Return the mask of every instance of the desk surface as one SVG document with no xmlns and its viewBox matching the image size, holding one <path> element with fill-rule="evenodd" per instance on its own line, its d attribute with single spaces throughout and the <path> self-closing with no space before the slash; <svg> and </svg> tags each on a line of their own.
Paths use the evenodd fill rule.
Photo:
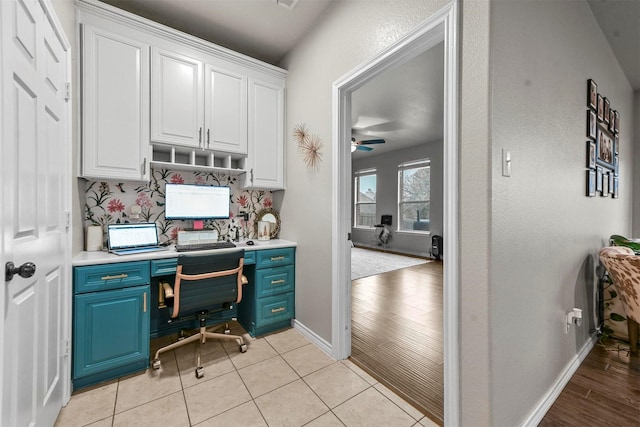
<svg viewBox="0 0 640 427">
<path fill-rule="evenodd" d="M 184 252 L 177 252 L 174 245 L 170 246 L 165 250 L 137 254 L 125 255 L 117 255 L 104 251 L 89 252 L 85 251 L 81 252 L 74 257 L 72 261 L 72 266 L 82 266 L 113 263 L 170 258 L 174 258 L 181 254 L 187 254 L 191 253 L 195 254 L 218 253 L 222 253 L 232 251 L 236 249 L 244 249 L 248 251 L 252 251 L 290 247 L 296 247 L 297 243 L 291 241 L 280 239 L 272 239 L 274 240 L 262 241 L 254 240 L 255 245 L 249 246 L 243 242 L 234 242 L 237 248 L 223 249 L 218 249 Z"/>
</svg>

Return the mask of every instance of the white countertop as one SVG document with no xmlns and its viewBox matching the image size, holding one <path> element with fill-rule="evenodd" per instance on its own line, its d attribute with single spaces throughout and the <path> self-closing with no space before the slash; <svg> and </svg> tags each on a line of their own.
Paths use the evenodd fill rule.
<svg viewBox="0 0 640 427">
<path fill-rule="evenodd" d="M 240 242 L 234 242 L 237 248 L 223 249 L 204 250 L 189 252 L 177 252 L 174 245 L 168 246 L 165 250 L 127 255 L 116 255 L 105 251 L 81 252 L 72 259 L 72 266 L 82 266 L 114 263 L 136 261 L 143 261 L 155 259 L 174 258 L 181 254 L 194 253 L 192 254 L 222 253 L 232 251 L 236 249 L 243 249 L 250 251 L 291 247 L 296 247 L 298 243 L 281 239 L 273 239 L 266 241 L 253 240 L 254 245 L 247 245 L 246 241 Z"/>
</svg>

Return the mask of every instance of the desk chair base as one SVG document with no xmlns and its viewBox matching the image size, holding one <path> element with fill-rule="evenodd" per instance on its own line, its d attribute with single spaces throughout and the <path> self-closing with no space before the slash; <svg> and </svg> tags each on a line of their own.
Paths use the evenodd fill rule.
<svg viewBox="0 0 640 427">
<path fill-rule="evenodd" d="M 245 353 L 248 347 L 242 336 L 229 334 L 228 325 L 225 325 L 224 333 L 220 333 L 207 331 L 205 323 L 209 313 L 206 310 L 197 314 L 200 321 L 200 328 L 198 333 L 161 348 L 157 350 L 151 365 L 155 371 L 161 368 L 160 354 L 186 345 L 196 341 L 200 341 L 200 345 L 197 351 L 197 366 L 195 370 L 195 376 L 199 379 L 204 376 L 204 371 L 201 362 L 201 349 L 208 339 L 218 339 L 235 340 L 239 345 L 239 349 L 241 353 Z"/>
</svg>

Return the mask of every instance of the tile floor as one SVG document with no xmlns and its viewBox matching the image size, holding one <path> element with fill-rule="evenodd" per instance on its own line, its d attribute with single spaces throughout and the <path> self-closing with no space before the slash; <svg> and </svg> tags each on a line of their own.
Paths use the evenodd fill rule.
<svg viewBox="0 0 640 427">
<path fill-rule="evenodd" d="M 207 342 L 202 355 L 205 375 L 199 380 L 194 376 L 195 360 L 195 347 L 191 345 L 161 355 L 162 367 L 159 371 L 150 370 L 74 393 L 68 405 L 62 409 L 55 427 L 86 426 L 99 427 L 134 426 L 139 427 L 160 425 L 173 427 L 190 426 L 206 427 L 217 426 L 348 426 L 438 426 L 350 361 L 334 361 L 293 328 L 288 330 L 250 341 L 248 351 L 242 354 L 234 342 Z M 176 337 L 172 336 L 151 341 L 152 353 Z"/>
</svg>

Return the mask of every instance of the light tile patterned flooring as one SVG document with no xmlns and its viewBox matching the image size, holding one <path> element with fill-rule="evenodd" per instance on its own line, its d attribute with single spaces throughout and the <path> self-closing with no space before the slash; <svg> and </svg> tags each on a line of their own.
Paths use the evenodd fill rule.
<svg viewBox="0 0 640 427">
<path fill-rule="evenodd" d="M 160 425 L 173 427 L 190 426 L 206 427 L 217 426 L 267 426 L 271 427 L 300 426 L 437 426 L 433 422 L 359 368 L 349 361 L 334 361 L 293 328 L 288 330 L 250 341 L 247 353 L 240 353 L 235 342 L 208 341 L 203 350 L 204 379 L 195 379 L 195 346 L 189 345 L 161 355 L 162 367 L 159 371 L 150 370 L 74 393 L 68 405 L 62 409 L 55 426 L 59 427 L 86 426 L 99 427 L 134 426 L 139 427 Z M 171 336 L 152 341 L 152 353 L 176 336 Z M 234 324 L 232 333 L 240 332 Z"/>
</svg>

